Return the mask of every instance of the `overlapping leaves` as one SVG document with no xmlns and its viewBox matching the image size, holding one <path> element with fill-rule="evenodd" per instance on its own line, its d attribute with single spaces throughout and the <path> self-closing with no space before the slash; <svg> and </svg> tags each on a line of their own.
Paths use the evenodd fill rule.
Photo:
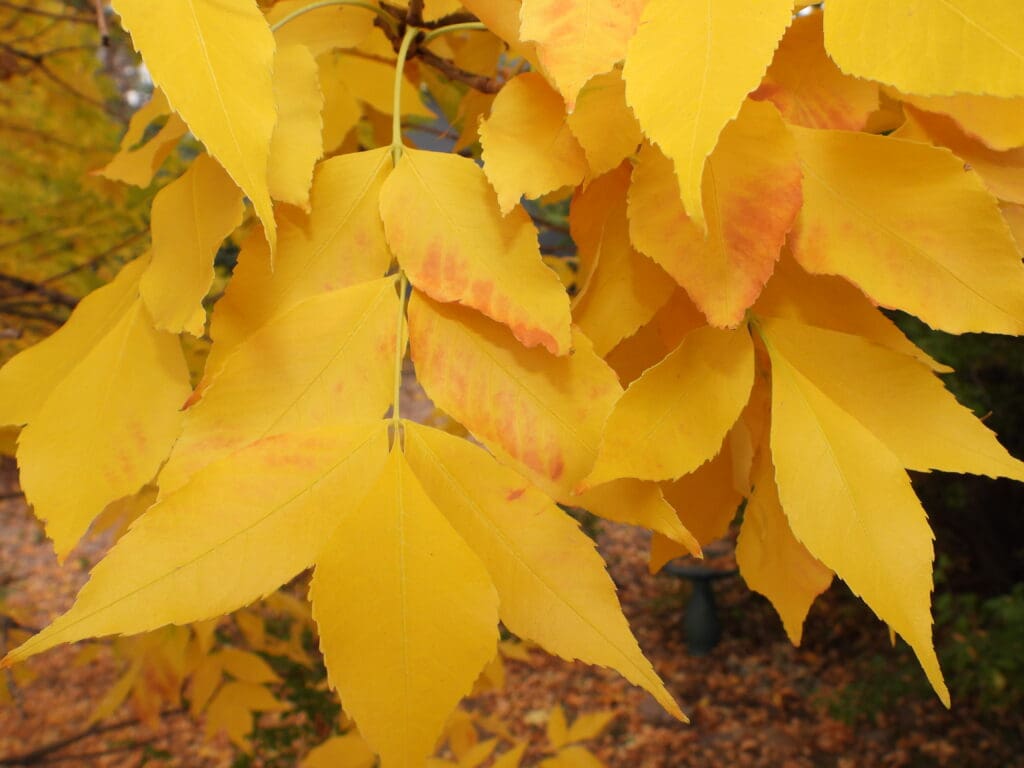
<svg viewBox="0 0 1024 768">
<path fill-rule="evenodd" d="M 402 111 L 351 72 L 380 65 L 381 43 L 355 8 L 280 27 L 277 44 L 254 2 L 193 0 L 158 20 L 181 33 L 171 44 L 132 1 L 117 6 L 164 94 L 131 129 L 172 108 L 208 149 L 153 205 L 153 251 L 83 303 L 63 330 L 0 370 L 0 421 L 19 426 L 23 484 L 61 555 L 67 553 L 102 508 L 156 478 L 160 496 L 99 564 L 71 610 L 7 657 L 7 664 L 67 641 L 205 619 L 236 609 L 313 567 L 311 598 L 331 682 L 386 766 L 422 764 L 449 712 L 495 653 L 498 622 L 563 657 L 613 667 L 682 716 L 632 637 L 600 559 L 559 503 L 655 530 L 652 565 L 722 536 L 743 497 L 748 499 L 736 554 L 747 583 L 773 601 L 795 643 L 812 600 L 838 575 L 912 646 L 938 695 L 949 703 L 931 640 L 932 536 L 904 469 L 960 471 L 1024 480 L 1024 468 L 934 377 L 944 368 L 905 339 L 877 306 L 899 307 L 942 329 L 1020 334 L 1024 327 L 1024 267 L 1007 219 L 1018 224 L 1019 136 L 985 115 L 1013 114 L 1024 91 L 1017 21 L 959 13 L 895 14 L 885 4 L 833 2 L 793 19 L 791 3 L 590 2 L 465 3 L 534 71 L 509 71 L 483 123 L 460 128 L 483 160 L 386 144 L 383 110 Z M 238 226 L 243 193 L 263 224 L 248 230 L 237 269 L 211 316 L 211 356 L 192 396 L 174 333 L 202 334 L 216 246 Z M 535 228 L 519 200 L 573 189 L 569 228 L 578 248 L 579 292 L 572 302 L 542 259 Z M 418 378 L 434 402 L 471 432 L 477 444 L 399 419 L 398 389 L 407 340 Z M 121 154 L 107 174 L 145 178 L 177 127 L 142 155 Z M 955 72 L 929 53 L 935 40 L 963 40 L 972 58 Z M 401 68 L 395 88 L 406 112 L 427 112 Z M 906 44 L 865 59 L 864 39 L 895 35 Z M 436 104 L 452 97 L 451 84 L 423 76 Z M 300 8 L 289 0 L 268 12 L 277 24 Z M 472 61 L 463 37 L 437 40 Z"/>
</svg>

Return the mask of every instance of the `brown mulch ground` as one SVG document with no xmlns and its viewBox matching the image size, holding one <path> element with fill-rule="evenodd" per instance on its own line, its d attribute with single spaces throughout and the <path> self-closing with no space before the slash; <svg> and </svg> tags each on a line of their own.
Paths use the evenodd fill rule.
<svg viewBox="0 0 1024 768">
<path fill-rule="evenodd" d="M 598 541 L 620 593 L 623 608 L 649 658 L 693 721 L 683 726 L 665 715 L 647 694 L 628 685 L 614 673 L 533 653 L 528 662 L 508 662 L 506 691 L 478 697 L 469 705 L 499 716 L 516 735 L 532 742 L 524 765 L 534 766 L 543 753 L 545 717 L 557 702 L 571 714 L 610 708 L 620 713 L 605 734 L 588 746 L 611 768 L 668 768 L 676 766 L 825 766 L 843 768 L 866 766 L 1024 766 L 1024 718 L 980 714 L 959 701 L 948 713 L 934 696 L 917 695 L 849 725 L 831 716 L 844 686 L 854 680 L 859 660 L 889 651 L 887 629 L 841 587 L 833 587 L 811 611 L 802 648 L 791 648 L 768 602 L 748 591 L 739 578 L 728 579 L 716 587 L 725 638 L 709 656 L 699 658 L 688 655 L 680 624 L 687 587 L 670 576 L 647 575 L 645 533 L 602 521 Z M 106 690 L 117 676 L 113 663 L 102 657 L 86 665 L 75 664 L 76 651 L 61 647 L 30 663 L 37 677 L 20 688 L 15 702 L 0 707 L 0 765 L 60 765 L 72 768 L 125 768 L 152 765 L 210 768 L 230 765 L 232 752 L 224 740 L 205 741 L 200 725 L 176 714 L 165 718 L 158 729 L 132 722 L 130 714 L 121 711 L 105 724 L 130 724 L 75 741 L 35 763 L 3 762 L 7 758 L 82 732 L 100 690 Z M 27 620 L 41 624 L 67 606 L 103 546 L 86 543 L 59 568 L 38 524 L 19 497 L 0 499 L 0 582 Z M 9 496 L 17 489 L 11 464 L 0 467 L 0 495 Z M 174 757 L 150 761 L 155 749 Z"/>
</svg>

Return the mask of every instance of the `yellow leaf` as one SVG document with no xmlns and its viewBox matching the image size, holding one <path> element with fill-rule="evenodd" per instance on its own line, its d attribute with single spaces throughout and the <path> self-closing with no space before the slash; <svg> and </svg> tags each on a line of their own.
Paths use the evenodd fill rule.
<svg viewBox="0 0 1024 768">
<path fill-rule="evenodd" d="M 154 200 L 152 214 L 152 261 L 140 280 L 140 292 L 157 328 L 174 333 L 185 331 L 197 337 L 204 333 L 206 313 L 201 303 L 214 279 L 214 258 L 221 243 L 241 222 L 244 211 L 241 192 L 217 162 L 205 155 L 199 155 L 183 176 L 162 189 Z"/>
<path fill-rule="evenodd" d="M 535 41 L 538 58 L 564 98 L 569 112 L 573 111 L 580 89 L 594 76 L 606 72 L 625 57 L 627 44 L 637 28 L 644 4 L 643 0 L 603 0 L 599 2 L 588 0 L 523 0 L 520 15 L 522 40 Z"/>
<path fill-rule="evenodd" d="M 842 578 L 874 611 L 910 644 L 940 699 L 949 707 L 949 697 L 932 643 L 932 621 L 929 608 L 932 587 L 933 535 L 899 459 L 870 431 L 795 368 L 774 344 L 770 335 L 765 335 L 772 366 L 772 404 L 771 449 L 780 501 L 793 533 L 812 555 Z"/>
<path fill-rule="evenodd" d="M 236 347 L 197 404 L 188 410 L 182 433 L 159 479 L 162 496 L 182 486 L 199 469 L 252 443 L 272 435 L 379 417 L 392 404 L 398 305 L 393 279 L 383 279 L 313 296 L 276 317 Z"/>
<path fill-rule="evenodd" d="M 577 524 L 550 500 L 510 469 L 504 468 L 479 447 L 439 431 L 407 423 L 406 432 L 408 459 L 424 488 L 469 546 L 481 557 L 499 593 L 501 620 L 515 635 L 529 639 L 561 657 L 614 668 L 632 682 L 645 688 L 669 711 L 681 718 L 680 711 L 635 642 L 618 604 L 615 589 L 592 542 L 579 531 Z"/>
<path fill-rule="evenodd" d="M 747 329 L 721 330 L 709 326 L 690 332 L 674 352 L 635 381 L 617 402 L 605 427 L 596 464 L 585 483 L 597 485 L 617 477 L 633 477 L 649 480 L 675 479 L 695 470 L 718 453 L 725 437 L 748 401 L 754 378 L 754 349 Z"/>
<path fill-rule="evenodd" d="M 431 752 L 447 718 L 495 652 L 499 601 L 484 567 L 427 496 L 396 445 L 382 474 L 362 503 L 352 502 L 332 510 L 339 527 L 318 557 L 310 591 L 328 676 L 369 745 L 380 754 L 383 767 L 421 765 Z"/>
<path fill-rule="evenodd" d="M 800 646 L 805 618 L 816 597 L 827 589 L 832 580 L 833 572 L 819 562 L 795 537 L 781 507 L 770 461 L 764 455 L 754 478 L 754 490 L 744 510 L 743 520 L 736 546 L 736 560 L 742 576 L 749 588 L 767 597 L 781 617 L 786 632 L 793 645 Z"/>
<path fill-rule="evenodd" d="M 562 187 L 579 185 L 587 171 L 587 161 L 583 150 L 568 127 L 563 100 L 538 73 L 528 72 L 517 76 L 504 85 L 493 102 L 490 115 L 478 126 L 485 174 L 497 193 L 499 207 L 503 215 L 507 215 L 519 202 L 521 197 L 535 199 Z"/>
<path fill-rule="evenodd" d="M 476 744 L 459 757 L 458 762 L 458 768 L 476 768 L 488 758 L 494 751 L 498 743 L 498 738 L 491 738 Z"/>
<path fill-rule="evenodd" d="M 324 55 L 318 58 L 318 76 L 324 99 L 322 112 L 323 128 L 323 150 L 328 153 L 336 151 L 359 121 L 362 115 L 362 110 L 359 103 L 340 75 L 340 69 L 345 64 L 333 55 Z"/>
<path fill-rule="evenodd" d="M 280 47 L 296 44 L 304 45 L 316 56 L 336 48 L 351 48 L 359 45 L 373 32 L 375 15 L 362 8 L 347 8 L 335 5 L 312 10 L 292 20 L 277 30 L 275 36 Z M 273 25 L 292 13 L 313 4 L 312 0 L 279 0 L 267 11 L 267 19 Z"/>
<path fill-rule="evenodd" d="M 682 523 L 656 483 L 625 478 L 612 481 L 563 499 L 562 503 L 582 508 L 600 517 L 614 521 L 643 527 L 679 543 L 685 550 L 698 557 L 702 557 L 699 543 L 689 530 Z"/>
<path fill-rule="evenodd" d="M 825 275 L 808 275 L 785 250 L 772 277 L 751 311 L 756 317 L 772 317 L 793 320 L 804 324 L 860 336 L 876 344 L 915 358 L 938 373 L 950 373 L 952 369 L 936 361 L 915 345 L 858 289 L 842 278 Z"/>
<path fill-rule="evenodd" d="M 1024 332 L 1024 265 L 995 201 L 951 152 L 914 142 L 856 133 L 794 128 L 804 172 L 804 206 L 791 242 L 796 260 L 810 273 L 843 275 L 880 305 L 905 309 L 937 329 L 958 333 L 977 331 L 1015 334 Z"/>
<path fill-rule="evenodd" d="M 205 727 L 208 737 L 223 731 L 236 746 L 247 753 L 252 750 L 245 737 L 253 730 L 252 716 L 254 712 L 265 711 L 278 711 L 286 708 L 285 703 L 278 701 L 263 685 L 241 682 L 231 682 L 224 685 L 211 702 L 205 714 Z"/>
<path fill-rule="evenodd" d="M 733 446 L 729 437 L 718 454 L 695 470 L 672 482 L 662 485 L 666 499 L 675 509 L 680 520 L 702 546 L 720 539 L 726 534 L 743 498 L 733 482 Z M 664 541 L 662 537 L 655 537 L 657 548 L 652 545 L 651 570 L 656 572 L 669 560 L 684 554 L 686 550 L 676 542 Z"/>
<path fill-rule="evenodd" d="M 508 751 L 499 756 L 493 763 L 492 768 L 519 768 L 520 762 L 526 749 L 526 744 L 518 744 Z"/>
<path fill-rule="evenodd" d="M 153 78 L 173 108 L 253 202 L 273 252 L 276 244 L 276 230 L 267 179 L 268 160 L 276 116 L 272 77 L 275 43 L 267 23 L 253 0 L 189 0 L 155 4 L 147 0 L 114 0 L 113 5 Z"/>
<path fill-rule="evenodd" d="M 556 750 L 564 746 L 567 740 L 568 732 L 567 720 L 564 711 L 560 705 L 556 704 L 552 709 L 546 727 L 546 735 L 549 743 Z"/>
<path fill-rule="evenodd" d="M 257 654 L 229 646 L 222 649 L 217 655 L 222 665 L 223 670 L 238 680 L 249 683 L 268 683 L 281 681 L 278 676 L 264 659 Z"/>
<path fill-rule="evenodd" d="M 216 371 L 235 347 L 273 316 L 316 294 L 345 287 L 383 276 L 391 261 L 378 211 L 378 194 L 390 164 L 390 154 L 386 149 L 344 155 L 324 161 L 316 169 L 311 196 L 312 212 L 308 219 L 295 224 L 283 223 L 278 251 L 272 269 L 266 248 L 258 233 L 244 243 L 237 267 L 223 297 L 215 306 L 210 331 L 214 342 L 206 368 L 208 374 Z"/>
<path fill-rule="evenodd" d="M 506 42 L 509 46 L 511 54 L 522 58 L 532 65 L 536 63 L 536 49 L 532 42 L 524 42 L 520 35 L 521 0 L 463 0 L 463 6 L 483 22 L 489 30 Z"/>
<path fill-rule="evenodd" d="M 597 738 L 605 729 L 609 723 L 617 717 L 618 713 L 612 710 L 603 711 L 580 714 L 572 724 L 567 735 L 567 744 Z"/>
<path fill-rule="evenodd" d="M 77 350 L 73 368 L 55 384 L 37 413 L 19 435 L 18 448 L 21 485 L 37 516 L 46 521 L 46 529 L 60 559 L 68 553 L 100 512 L 111 502 L 134 493 L 150 481 L 167 454 L 181 426 L 180 409 L 189 389 L 188 374 L 176 337 L 155 330 L 142 302 L 137 298 L 116 316 L 116 323 L 91 347 Z"/>
<path fill-rule="evenodd" d="M 739 112 L 746 95 L 758 85 L 791 19 L 792 0 L 766 0 L 753 4 L 743 0 L 649 0 L 636 35 L 630 41 L 624 72 L 627 101 L 634 111 L 644 132 L 674 163 L 685 211 L 702 233 L 705 219 L 701 200 L 705 161 L 714 149 L 722 130 Z"/>
<path fill-rule="evenodd" d="M 964 171 L 974 170 L 993 195 L 1003 200 L 1024 205 L 1024 148 L 1017 148 L 1005 151 L 997 151 L 989 148 L 980 141 L 965 134 L 951 117 L 919 111 L 912 106 L 904 106 L 905 121 L 892 137 L 925 142 L 950 149 L 964 164 Z"/>
<path fill-rule="evenodd" d="M 337 62 L 335 70 L 338 76 L 355 98 L 383 114 L 391 115 L 394 108 L 393 95 L 395 67 L 393 63 L 384 62 L 362 56 L 338 53 L 333 55 Z M 401 91 L 400 101 L 402 114 L 436 119 L 436 115 L 423 102 L 418 88 L 403 77 L 400 87 Z"/>
<path fill-rule="evenodd" d="M 119 151 L 106 166 L 96 172 L 110 179 L 120 181 L 140 187 L 148 187 L 154 175 L 180 139 L 188 130 L 184 122 L 175 112 L 168 115 L 170 108 L 160 90 L 155 90 L 150 100 L 133 114 Z M 141 144 L 146 128 L 155 120 L 167 114 L 166 120 L 154 137 Z"/>
<path fill-rule="evenodd" d="M 590 752 L 582 746 L 568 746 L 560 751 L 553 757 L 543 760 L 537 768 L 605 768 L 605 765 Z"/>
<path fill-rule="evenodd" d="M 221 663 L 217 656 L 206 656 L 191 677 L 188 690 L 189 710 L 193 717 L 198 717 L 202 712 L 223 680 L 223 671 Z"/>
<path fill-rule="evenodd" d="M 434 303 L 415 293 L 409 303 L 409 327 L 411 351 L 420 382 L 436 405 L 457 419 L 498 456 L 514 463 L 539 487 L 555 497 L 568 496 L 591 468 L 605 420 L 621 390 L 612 371 L 594 354 L 584 338 L 576 334 L 573 355 L 555 359 L 542 350 L 529 350 L 519 346 L 503 328 L 456 307 Z"/>
<path fill-rule="evenodd" d="M 62 643 L 97 636 L 143 632 L 169 623 L 182 624 L 223 615 L 264 596 L 312 565 L 339 521 L 338 507 L 358 503 L 373 484 L 386 458 L 387 438 L 381 423 L 344 427 L 336 425 L 312 431 L 280 435 L 264 439 L 198 472 L 185 487 L 156 503 L 95 567 L 70 610 L 9 654 L 2 663 L 9 665 Z M 258 562 L 260 567 L 240 567 L 245 562 Z"/>
<path fill-rule="evenodd" d="M 1010 97 L 1024 95 L 1024 16 L 1014 4 L 993 0 L 905 0 L 896 4 L 885 0 L 832 0 L 825 12 L 825 42 L 830 55 L 843 70 L 853 75 L 887 83 L 907 92 L 928 95 L 948 95 L 961 92 Z"/>
<path fill-rule="evenodd" d="M 333 737 L 311 750 L 301 764 L 301 768 L 373 768 L 376 764 L 376 757 L 361 737 L 356 732 L 349 732 L 342 736 Z"/>
<path fill-rule="evenodd" d="M 704 198 L 707 203 L 706 235 L 686 214 L 679 201 L 677 181 L 670 160 L 649 145 L 641 151 L 629 196 L 630 233 L 635 246 L 666 269 L 682 286 L 714 326 L 737 326 L 771 275 L 782 246 L 801 206 L 801 173 L 792 137 L 772 104 L 747 101 L 737 119 L 723 130 L 718 146 L 708 161 L 704 176 Z"/>
<path fill-rule="evenodd" d="M 625 85 L 620 70 L 615 69 L 592 78 L 580 92 L 574 111 L 567 116 L 568 126 L 584 151 L 591 176 L 596 177 L 613 170 L 625 159 L 634 153 L 641 143 L 642 135 L 639 124 L 625 100 Z"/>
<path fill-rule="evenodd" d="M 83 298 L 64 324 L 42 342 L 24 349 L 0 368 L 0 424 L 17 426 L 26 424 L 35 418 L 53 389 L 79 365 L 87 353 L 102 342 L 121 321 L 126 313 L 138 299 L 138 279 L 148 265 L 148 257 L 134 260 L 124 267 L 111 282 L 95 290 Z"/>
<path fill-rule="evenodd" d="M 879 86 L 875 83 L 846 75 L 832 62 L 824 48 L 822 12 L 795 17 L 780 45 L 761 85 L 753 95 L 773 102 L 787 122 L 809 128 L 826 128 L 850 130 L 863 130 L 870 114 L 879 108 Z"/>
<path fill-rule="evenodd" d="M 940 96 L 924 97 L 897 93 L 893 95 L 918 109 L 933 113 L 943 114 L 955 121 L 964 132 L 990 149 L 998 151 L 1007 151 L 1024 145 L 1024 98 L 1007 99 L 969 94 L 958 94 L 951 96 Z"/>
<path fill-rule="evenodd" d="M 603 357 L 623 339 L 631 335 L 650 320 L 673 293 L 675 283 L 659 266 L 635 250 L 630 242 L 626 203 L 632 167 L 624 162 L 619 168 L 595 180 L 573 198 L 570 210 L 570 229 L 580 264 L 580 289 L 573 301 L 574 320 L 593 342 L 595 352 Z"/>
<path fill-rule="evenodd" d="M 456 302 L 475 309 L 510 327 L 516 338 L 527 346 L 543 345 L 552 354 L 566 355 L 570 347 L 569 301 L 555 273 L 542 263 L 534 227 L 521 207 L 502 218 L 483 172 L 471 159 L 448 154 L 407 149 L 381 190 L 380 210 L 389 244 L 414 286 L 439 302 Z"/>
<path fill-rule="evenodd" d="M 275 60 L 274 85 L 278 111 L 278 118 L 271 145 L 268 168 L 268 181 L 271 197 L 308 210 L 314 165 L 323 153 L 321 112 L 325 103 L 319 85 L 318 66 L 309 49 L 301 45 L 289 45 L 278 49 Z"/>
<path fill-rule="evenodd" d="M 1024 206 L 1006 203 L 1000 206 L 1004 218 L 1014 236 L 1020 250 L 1024 253 Z"/>
<path fill-rule="evenodd" d="M 762 323 L 775 348 L 791 366 L 834 402 L 866 427 L 893 452 L 905 467 L 920 471 L 934 469 L 1024 480 L 1024 463 L 1010 456 L 995 437 L 971 411 L 958 403 L 955 398 L 927 368 L 913 359 L 880 347 L 858 337 L 783 320 L 770 320 Z"/>
</svg>

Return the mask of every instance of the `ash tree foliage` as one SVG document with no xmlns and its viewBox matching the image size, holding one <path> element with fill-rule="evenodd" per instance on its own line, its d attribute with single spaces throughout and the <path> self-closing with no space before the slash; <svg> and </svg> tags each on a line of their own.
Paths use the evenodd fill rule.
<svg viewBox="0 0 1024 768">
<path fill-rule="evenodd" d="M 62 643 L 205 621 L 242 608 L 312 567 L 310 601 L 331 685 L 384 767 L 424 764 L 449 714 L 498 652 L 498 623 L 556 655 L 614 668 L 682 720 L 685 716 L 633 639 L 599 554 L 559 504 L 653 530 L 651 569 L 722 536 L 745 499 L 736 559 L 747 584 L 770 599 L 795 644 L 812 601 L 838 576 L 913 650 L 938 697 L 950 704 L 931 640 L 932 532 L 905 470 L 964 472 L 1024 480 L 1024 466 L 936 378 L 947 369 L 910 343 L 879 308 L 899 308 L 946 332 L 1024 333 L 1024 149 L 1024 16 L 1012 0 L 832 0 L 816 5 L 790 0 L 434 0 L 374 4 L 366 0 L 112 0 L 157 87 L 101 173 L 143 187 L 188 132 L 205 150 L 152 200 L 150 250 L 82 301 L 62 328 L 0 369 L 0 423 L 20 427 L 16 450 L 24 491 L 61 558 L 115 501 L 135 516 L 65 614 L 5 657 L 8 666 Z M 536 220 L 521 200 L 567 201 L 575 267 L 541 254 Z M 403 419 L 398 394 L 407 353 L 426 394 L 463 429 L 442 430 Z M 207 317 L 216 251 L 228 236 L 243 242 L 236 269 Z M 191 378 L 180 345 L 189 336 L 212 340 L 203 371 Z M 453 152 L 419 149 L 413 141 L 432 125 L 441 111 Z"/>
</svg>

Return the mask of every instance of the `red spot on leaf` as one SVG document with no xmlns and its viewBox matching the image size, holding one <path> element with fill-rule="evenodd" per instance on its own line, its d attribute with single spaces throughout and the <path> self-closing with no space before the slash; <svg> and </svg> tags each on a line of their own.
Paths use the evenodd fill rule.
<svg viewBox="0 0 1024 768">
<path fill-rule="evenodd" d="M 518 499 L 522 497 L 525 492 L 526 488 L 517 488 L 519 489 L 514 489 L 508 492 L 506 499 L 509 501 L 513 501 Z"/>
</svg>

